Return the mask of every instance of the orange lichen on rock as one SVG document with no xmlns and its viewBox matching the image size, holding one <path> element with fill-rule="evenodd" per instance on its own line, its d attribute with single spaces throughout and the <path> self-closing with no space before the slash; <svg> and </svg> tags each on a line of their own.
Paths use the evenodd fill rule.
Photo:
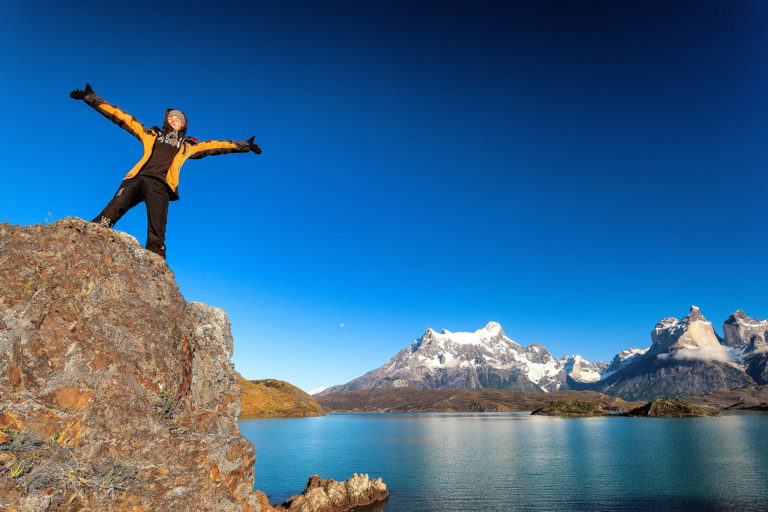
<svg viewBox="0 0 768 512">
<path fill-rule="evenodd" d="M 233 345 L 228 318 L 222 310 L 184 300 L 165 260 L 141 247 L 133 237 L 80 219 L 67 218 L 46 226 L 15 226 L 0 222 L 0 371 L 0 425 L 4 459 L 0 472 L 0 510 L 28 510 L 26 502 L 36 501 L 36 510 L 80 511 L 85 510 L 135 511 L 182 510 L 229 512 L 277 512 L 286 509 L 268 504 L 265 494 L 253 490 L 255 447 L 240 435 L 237 419 L 241 406 L 241 391 L 231 360 Z M 32 489 L 10 475 L 48 471 L 45 489 Z"/>
<path fill-rule="evenodd" d="M 91 398 L 91 392 L 88 390 L 84 390 L 77 386 L 70 386 L 57 389 L 43 397 L 44 401 L 52 402 L 59 406 L 60 408 L 77 410 L 87 405 Z"/>
</svg>

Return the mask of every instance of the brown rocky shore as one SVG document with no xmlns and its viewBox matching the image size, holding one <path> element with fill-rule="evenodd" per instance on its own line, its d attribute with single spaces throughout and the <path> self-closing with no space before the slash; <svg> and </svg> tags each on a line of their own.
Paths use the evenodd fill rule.
<svg viewBox="0 0 768 512">
<path fill-rule="evenodd" d="M 70 217 L 46 226 L 16 226 L 0 223 L 0 510 L 11 511 L 254 511 L 339 512 L 384 499 L 388 493 L 381 480 L 358 474 L 343 483 L 312 477 L 303 493 L 282 506 L 269 504 L 263 492 L 253 490 L 255 448 L 240 435 L 237 419 L 241 409 L 240 389 L 231 360 L 233 346 L 228 319 L 223 310 L 183 300 L 171 271 L 161 258 L 143 249 L 132 236 Z"/>
<path fill-rule="evenodd" d="M 457 389 L 440 390 L 413 388 L 377 388 L 366 390 L 340 391 L 316 397 L 320 405 L 327 411 L 333 413 L 412 413 L 435 412 L 497 412 L 530 411 L 548 406 L 553 401 L 575 401 L 588 402 L 608 411 L 628 411 L 646 402 L 630 402 L 593 391 L 579 391 L 571 390 L 548 393 L 538 393 L 518 391 L 510 391 L 488 388 L 476 391 Z"/>
</svg>

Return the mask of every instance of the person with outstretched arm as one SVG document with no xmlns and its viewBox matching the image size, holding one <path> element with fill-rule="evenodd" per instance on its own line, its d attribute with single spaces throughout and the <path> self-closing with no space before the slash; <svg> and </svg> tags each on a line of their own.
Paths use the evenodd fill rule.
<svg viewBox="0 0 768 512">
<path fill-rule="evenodd" d="M 124 178 L 113 198 L 93 221 L 111 227 L 131 208 L 144 201 L 146 205 L 148 223 L 146 249 L 166 258 L 165 235 L 169 202 L 179 200 L 178 189 L 180 168 L 187 159 L 199 159 L 207 156 L 231 153 L 243 153 L 251 151 L 261 155 L 261 149 L 254 142 L 254 137 L 244 141 L 222 140 L 197 141 L 195 137 L 186 136 L 188 121 L 186 115 L 177 109 L 170 108 L 166 109 L 162 127 L 147 128 L 134 117 L 96 95 L 90 85 L 86 83 L 85 90 L 78 89 L 71 92 L 69 97 L 83 101 L 138 139 L 143 145 L 143 156 Z"/>
</svg>

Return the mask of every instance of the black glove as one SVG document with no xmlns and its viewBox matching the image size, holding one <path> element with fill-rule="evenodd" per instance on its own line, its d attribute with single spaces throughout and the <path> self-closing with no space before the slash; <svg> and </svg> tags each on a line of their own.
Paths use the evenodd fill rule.
<svg viewBox="0 0 768 512">
<path fill-rule="evenodd" d="M 93 92 L 93 91 L 90 85 L 88 84 L 87 83 L 84 91 L 79 89 L 74 90 L 70 92 L 70 97 L 77 100 L 82 100 L 88 94 Z"/>
<path fill-rule="evenodd" d="M 247 140 L 250 150 L 257 154 L 257 155 L 262 153 L 261 149 L 258 145 L 254 143 L 255 136 L 254 136 Z"/>
</svg>

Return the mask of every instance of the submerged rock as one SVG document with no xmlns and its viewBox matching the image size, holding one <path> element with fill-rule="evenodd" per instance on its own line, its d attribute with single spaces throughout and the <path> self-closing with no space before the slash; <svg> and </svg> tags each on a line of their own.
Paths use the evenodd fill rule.
<svg viewBox="0 0 768 512">
<path fill-rule="evenodd" d="M 219 309 L 184 300 L 164 259 L 142 248 L 132 236 L 78 219 L 67 218 L 47 226 L 14 226 L 0 223 L 0 451 L 0 510 L 55 510 L 166 511 L 278 511 L 261 491 L 253 491 L 255 450 L 252 444 L 240 435 L 237 418 L 241 408 L 240 390 L 231 359 L 233 345 L 227 315 Z"/>
</svg>

